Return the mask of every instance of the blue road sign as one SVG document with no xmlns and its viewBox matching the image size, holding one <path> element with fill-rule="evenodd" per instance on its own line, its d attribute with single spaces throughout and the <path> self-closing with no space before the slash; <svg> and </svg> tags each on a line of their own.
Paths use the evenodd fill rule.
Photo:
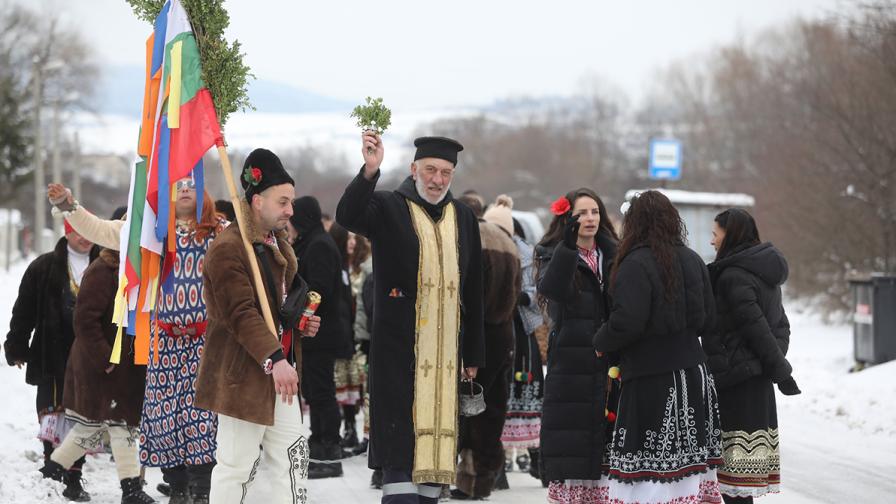
<svg viewBox="0 0 896 504">
<path fill-rule="evenodd" d="M 673 139 L 656 139 L 650 141 L 649 166 L 649 178 L 654 179 L 678 180 L 681 176 L 682 161 L 681 150 L 681 142 Z"/>
</svg>

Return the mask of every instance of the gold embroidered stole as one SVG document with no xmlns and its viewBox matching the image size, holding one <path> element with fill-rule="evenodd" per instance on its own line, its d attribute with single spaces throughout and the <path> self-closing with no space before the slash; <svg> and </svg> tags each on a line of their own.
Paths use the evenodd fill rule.
<svg viewBox="0 0 896 504">
<path fill-rule="evenodd" d="M 416 361 L 413 415 L 415 434 L 415 451 L 412 478 L 414 483 L 453 483 L 455 479 L 458 405 L 457 387 L 458 377 L 458 339 L 460 315 L 459 292 L 460 279 L 456 212 L 453 204 L 445 205 L 441 220 L 436 224 L 423 208 L 408 200 L 412 220 L 419 242 L 419 255 L 416 306 L 416 334 L 415 353 Z"/>
</svg>

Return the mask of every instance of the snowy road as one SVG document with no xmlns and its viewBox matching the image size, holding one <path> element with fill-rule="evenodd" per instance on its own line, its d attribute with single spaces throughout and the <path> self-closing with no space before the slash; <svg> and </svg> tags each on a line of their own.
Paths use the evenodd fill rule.
<svg viewBox="0 0 896 504">
<path fill-rule="evenodd" d="M 758 501 L 768 504 L 846 503 L 889 504 L 896 500 L 896 361 L 853 374 L 845 373 L 851 364 L 852 341 L 850 326 L 824 326 L 816 316 L 797 313 L 796 308 L 789 310 L 793 332 L 790 359 L 803 394 L 795 397 L 778 396 L 779 420 L 781 433 L 783 493 Z M 60 485 L 39 479 L 40 444 L 35 438 L 34 388 L 24 383 L 24 371 L 5 365 L 5 357 L 0 364 L 0 381 L 5 389 L 0 417 L 0 504 L 62 503 Z M 309 482 L 309 497 L 314 504 L 378 502 L 380 493 L 369 488 L 370 470 L 366 468 L 366 458 L 360 457 L 344 462 L 344 478 Z M 88 459 L 85 476 L 94 504 L 117 504 L 121 499 L 113 465 L 106 454 Z M 537 480 L 517 472 L 508 474 L 511 490 L 495 492 L 489 500 L 494 503 L 523 504 L 545 502 L 546 492 Z M 0 330 L 5 338 L 10 313 L 24 265 L 17 265 L 11 272 L 0 275 Z M 147 470 L 148 491 L 162 503 L 166 500 L 154 490 L 161 477 L 159 470 Z M 252 488 L 247 504 L 267 502 L 264 488 Z"/>
<path fill-rule="evenodd" d="M 778 405 L 782 452 L 782 483 L 785 491 L 778 500 L 767 502 L 791 502 L 785 497 L 796 494 L 807 500 L 794 502 L 840 503 L 847 502 L 882 504 L 896 502 L 896 361 L 850 374 L 846 372 L 852 364 L 852 330 L 850 326 L 825 326 L 809 315 L 792 312 L 790 316 L 792 327 L 791 348 L 788 356 L 803 394 L 793 397 L 778 396 Z"/>
</svg>

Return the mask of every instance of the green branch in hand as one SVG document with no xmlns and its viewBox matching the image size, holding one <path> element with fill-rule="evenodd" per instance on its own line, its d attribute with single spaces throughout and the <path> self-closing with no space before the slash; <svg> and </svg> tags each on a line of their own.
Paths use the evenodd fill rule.
<svg viewBox="0 0 896 504">
<path fill-rule="evenodd" d="M 391 112 L 388 108 L 384 106 L 382 98 L 376 98 L 366 97 L 366 105 L 360 105 L 354 108 L 350 116 L 358 119 L 357 124 L 363 131 L 372 130 L 381 136 L 391 124 Z"/>
</svg>

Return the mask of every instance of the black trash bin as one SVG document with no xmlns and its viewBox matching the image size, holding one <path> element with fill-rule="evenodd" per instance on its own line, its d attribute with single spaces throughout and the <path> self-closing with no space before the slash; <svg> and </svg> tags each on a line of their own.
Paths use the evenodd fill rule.
<svg viewBox="0 0 896 504">
<path fill-rule="evenodd" d="M 863 364 L 877 364 L 896 359 L 896 276 L 874 274 L 870 278 L 850 280 L 854 302 L 853 324 L 854 330 L 854 352 L 856 361 Z"/>
</svg>

